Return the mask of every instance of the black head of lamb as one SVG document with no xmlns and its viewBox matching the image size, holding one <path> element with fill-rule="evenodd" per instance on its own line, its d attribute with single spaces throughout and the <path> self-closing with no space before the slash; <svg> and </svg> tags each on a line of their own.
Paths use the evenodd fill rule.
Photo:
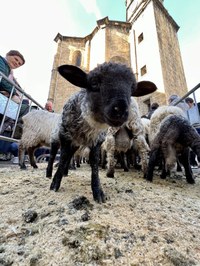
<svg viewBox="0 0 200 266">
<path fill-rule="evenodd" d="M 58 68 L 60 75 L 74 85 L 86 89 L 87 104 L 90 110 L 94 115 L 93 116 L 96 121 L 102 123 L 106 123 L 110 126 L 116 127 L 120 126 L 127 121 L 129 113 L 130 104 L 131 96 L 142 96 L 153 92 L 157 89 L 155 84 L 149 81 L 136 82 L 135 77 L 131 69 L 125 65 L 112 62 L 108 62 L 100 65 L 88 73 L 75 66 L 71 65 L 63 65 Z"/>
</svg>

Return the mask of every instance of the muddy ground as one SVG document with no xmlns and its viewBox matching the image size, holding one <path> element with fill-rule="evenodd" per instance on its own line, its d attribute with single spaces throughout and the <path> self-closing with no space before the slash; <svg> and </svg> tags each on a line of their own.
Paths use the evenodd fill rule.
<svg viewBox="0 0 200 266">
<path fill-rule="evenodd" d="M 93 202 L 90 184 L 90 168 L 86 163 L 76 170 L 71 170 L 68 177 L 64 177 L 59 192 L 49 191 L 51 181 L 45 177 L 46 163 L 39 163 L 39 169 L 34 170 L 29 166 L 27 171 L 21 171 L 17 165 L 11 165 L 0 168 L 0 265 L 39 266 L 52 266 L 113 265 L 148 266 L 169 265 L 183 266 L 200 265 L 200 170 L 195 170 L 196 184 L 192 185 L 187 184 L 185 178 L 180 174 L 174 174 L 166 180 L 161 180 L 156 173 L 152 184 L 142 179 L 142 173 L 132 169 L 127 173 L 120 169 L 116 169 L 115 178 L 106 178 L 105 170 L 100 169 L 101 182 L 108 199 L 106 203 L 100 204 Z"/>
</svg>

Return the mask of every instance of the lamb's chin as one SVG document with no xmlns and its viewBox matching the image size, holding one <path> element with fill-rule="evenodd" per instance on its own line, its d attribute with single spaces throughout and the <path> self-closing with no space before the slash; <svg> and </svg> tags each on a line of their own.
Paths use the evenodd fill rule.
<svg viewBox="0 0 200 266">
<path fill-rule="evenodd" d="M 109 126 L 114 127 L 120 127 L 124 124 L 124 120 L 122 123 L 122 121 L 110 120 L 106 119 L 106 122 Z"/>
</svg>

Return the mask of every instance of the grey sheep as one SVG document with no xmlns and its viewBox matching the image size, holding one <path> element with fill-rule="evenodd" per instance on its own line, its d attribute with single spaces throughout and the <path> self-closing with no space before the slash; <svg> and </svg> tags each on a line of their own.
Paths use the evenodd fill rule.
<svg viewBox="0 0 200 266">
<path fill-rule="evenodd" d="M 75 66 L 69 65 L 63 65 L 58 68 L 59 73 L 67 80 L 73 84 L 82 88 L 81 90 L 70 98 L 64 106 L 62 116 L 62 121 L 59 132 L 60 148 L 61 151 L 59 165 L 51 184 L 50 189 L 56 191 L 59 189 L 63 175 L 67 175 L 70 161 L 73 155 L 80 146 L 86 146 L 90 148 L 90 153 L 89 158 L 91 169 L 91 184 L 94 200 L 100 203 L 105 202 L 106 198 L 101 187 L 98 170 L 100 146 L 104 139 L 104 135 L 108 127 L 119 127 L 128 120 L 130 109 L 131 96 L 143 96 L 156 90 L 155 84 L 147 81 L 136 82 L 135 77 L 131 69 L 125 65 L 109 62 L 100 65 L 88 73 Z M 51 177 L 52 173 L 51 165 L 54 160 L 56 152 L 56 144 L 52 143 L 51 148 L 51 152 L 46 173 L 46 177 Z"/>
<path fill-rule="evenodd" d="M 167 175 L 170 174 L 170 170 L 174 167 L 178 159 L 184 168 L 187 182 L 191 184 L 195 183 L 191 167 L 189 161 L 189 152 L 191 148 L 196 155 L 200 163 L 200 136 L 197 132 L 194 127 L 192 127 L 187 119 L 181 116 L 174 115 L 170 115 L 163 120 L 160 127 L 159 131 L 155 137 L 151 145 L 151 149 L 148 167 L 146 178 L 149 182 L 153 180 L 153 173 L 157 160 L 161 157 L 163 161 L 163 165 L 162 169 L 161 178 L 165 179 Z"/>
<path fill-rule="evenodd" d="M 148 137 L 150 145 L 151 145 L 151 143 L 155 137 L 157 133 L 158 131 L 159 133 L 160 126 L 163 120 L 164 119 L 168 116 L 172 115 L 176 115 L 185 117 L 182 109 L 176 106 L 168 106 L 164 105 L 157 108 L 152 115 L 150 120 L 149 131 L 149 135 Z"/>
</svg>

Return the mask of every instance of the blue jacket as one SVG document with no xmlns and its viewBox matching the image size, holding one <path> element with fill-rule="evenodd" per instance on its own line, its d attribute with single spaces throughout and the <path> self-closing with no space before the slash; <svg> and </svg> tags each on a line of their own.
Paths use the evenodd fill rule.
<svg viewBox="0 0 200 266">
<path fill-rule="evenodd" d="M 9 77 L 11 70 L 6 60 L 1 55 L 0 57 L 0 72 L 2 72 L 5 76 Z M 12 90 L 13 85 L 11 84 L 3 78 L 2 78 L 0 82 L 0 91 L 6 91 L 10 94 Z M 13 94 L 14 95 L 16 95 L 17 94 L 15 88 Z"/>
</svg>

